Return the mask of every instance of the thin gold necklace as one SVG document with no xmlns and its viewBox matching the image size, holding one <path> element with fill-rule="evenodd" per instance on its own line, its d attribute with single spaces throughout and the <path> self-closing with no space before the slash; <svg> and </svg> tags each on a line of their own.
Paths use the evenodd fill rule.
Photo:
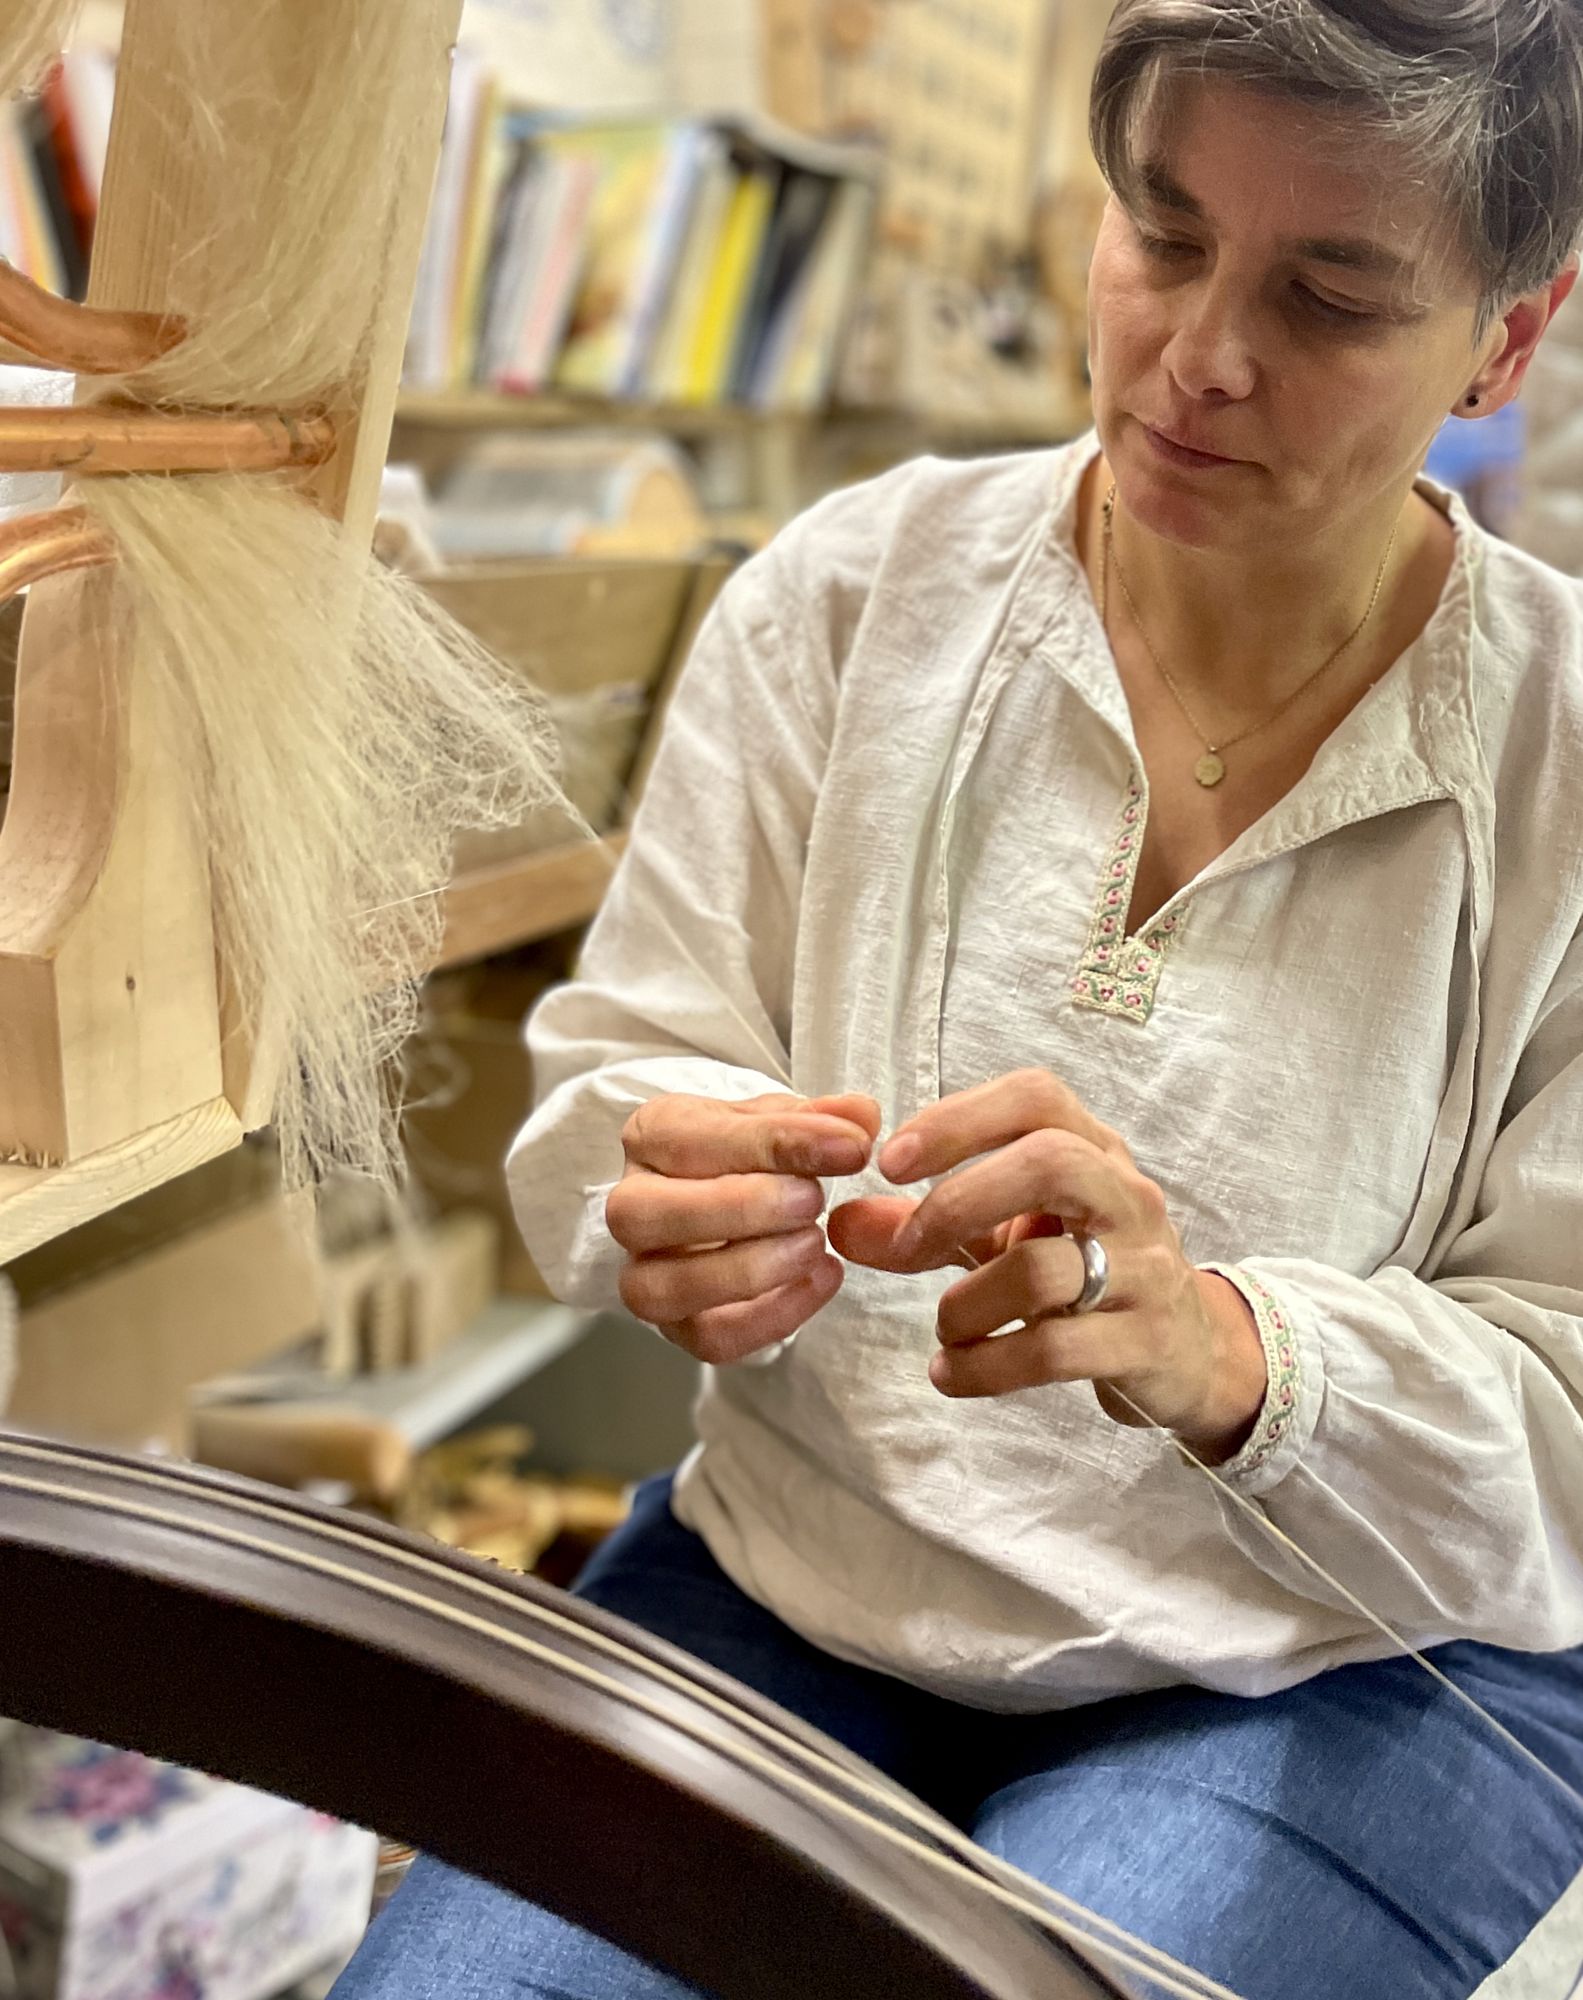
<svg viewBox="0 0 1583 2000">
<path fill-rule="evenodd" d="M 1194 766 L 1195 779 L 1205 789 L 1220 785 L 1226 774 L 1224 752 L 1269 727 L 1351 648 L 1370 621 L 1378 602 L 1397 538 L 1397 527 L 1393 527 L 1366 611 L 1347 638 L 1269 714 L 1233 736 L 1217 742 L 1211 739 L 1199 724 L 1175 680 L 1154 649 L 1113 548 L 1113 523 L 1117 489 L 1112 483 L 1103 508 L 1103 551 L 1100 581 L 1100 622 L 1106 622 L 1109 571 L 1112 567 L 1140 639 L 1148 655 L 1205 751 Z"/>
</svg>

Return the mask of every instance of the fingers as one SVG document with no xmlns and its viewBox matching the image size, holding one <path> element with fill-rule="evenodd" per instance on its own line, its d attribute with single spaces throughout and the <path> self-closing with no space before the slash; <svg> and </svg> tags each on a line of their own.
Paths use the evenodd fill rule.
<svg viewBox="0 0 1583 2000">
<path fill-rule="evenodd" d="M 845 1275 L 839 1260 L 826 1256 L 803 1278 L 758 1297 L 709 1310 L 680 1323 L 659 1327 L 664 1336 L 707 1365 L 726 1366 L 790 1337 L 837 1295 Z"/>
<path fill-rule="evenodd" d="M 971 1268 L 998 1255 L 1000 1244 L 995 1236 L 973 1239 L 932 1260 L 898 1248 L 900 1237 L 922 1204 L 902 1197 L 862 1197 L 838 1205 L 829 1215 L 828 1232 L 831 1247 L 848 1261 L 881 1271 L 914 1274 L 942 1265 L 961 1264 Z"/>
<path fill-rule="evenodd" d="M 787 1338 L 834 1297 L 844 1275 L 816 1224 L 826 1202 L 819 1180 L 858 1174 L 868 1161 L 882 1120 L 877 1102 L 858 1093 L 811 1100 L 773 1092 L 751 1100 L 728 1102 L 679 1094 L 663 1095 L 638 1108 L 622 1133 L 628 1169 L 607 1200 L 606 1225 L 629 1258 L 619 1283 L 626 1308 L 706 1363 L 725 1364 Z"/>
<path fill-rule="evenodd" d="M 663 1094 L 636 1109 L 621 1135 L 629 1165 L 676 1178 L 714 1179 L 729 1174 L 774 1173 L 843 1178 L 861 1172 L 872 1152 L 873 1134 L 858 1117 L 842 1117 L 773 1099 L 730 1103 L 679 1094 Z"/>
<path fill-rule="evenodd" d="M 907 1198 L 865 1197 L 840 1204 L 830 1212 L 828 1232 L 831 1248 L 846 1260 L 883 1271 L 902 1271 L 917 1268 L 894 1251 L 895 1238 L 916 1213 L 919 1203 Z"/>
<path fill-rule="evenodd" d="M 633 1256 L 785 1234 L 808 1227 L 824 1212 L 825 1196 L 817 1180 L 786 1175 L 746 1174 L 707 1180 L 674 1179 L 642 1170 L 630 1173 L 609 1193 L 605 1220 L 613 1239 Z"/>
<path fill-rule="evenodd" d="M 1146 1327 L 1141 1315 L 1100 1313 L 1072 1319 L 1045 1319 L 1027 1328 L 964 1346 L 941 1346 L 929 1361 L 931 1383 L 943 1394 L 957 1398 L 991 1397 L 1057 1383 L 1102 1382 L 1111 1377 L 1134 1379 L 1147 1374 Z"/>
<path fill-rule="evenodd" d="M 814 1228 L 779 1237 L 724 1244 L 719 1248 L 654 1255 L 630 1260 L 620 1276 L 622 1301 L 635 1316 L 657 1326 L 674 1326 L 724 1306 L 741 1304 L 807 1278 L 827 1256 L 822 1231 Z"/>
<path fill-rule="evenodd" d="M 1056 1236 L 1026 1239 L 950 1288 L 939 1300 L 937 1330 L 940 1343 L 951 1348 L 985 1340 L 1004 1328 L 1065 1312 L 1081 1294 L 1085 1276 L 1082 1254 L 1071 1238 Z M 1113 1270 L 1112 1281 L 1116 1296 L 1121 1296 L 1120 1275 Z"/>
<path fill-rule="evenodd" d="M 945 1179 L 925 1199 L 897 1245 L 900 1254 L 925 1260 L 912 1268 L 936 1267 L 949 1261 L 957 1247 L 1026 1212 L 1057 1215 L 1067 1224 L 1095 1236 L 1129 1227 L 1144 1218 L 1153 1185 L 1087 1141 L 1063 1130 L 1043 1129 L 1013 1142 Z"/>
<path fill-rule="evenodd" d="M 855 1093 L 846 1095 L 815 1098 L 806 1101 L 806 1109 L 834 1116 L 858 1125 L 867 1135 L 871 1142 L 877 1140 L 883 1119 L 881 1107 L 873 1097 Z"/>
<path fill-rule="evenodd" d="M 1131 1159 L 1119 1135 L 1093 1117 L 1070 1087 L 1046 1070 L 1027 1069 L 953 1095 L 927 1108 L 894 1132 L 878 1158 L 886 1177 L 897 1183 L 940 1176 L 975 1158 L 1045 1128 L 1069 1132 L 1100 1151 Z"/>
</svg>

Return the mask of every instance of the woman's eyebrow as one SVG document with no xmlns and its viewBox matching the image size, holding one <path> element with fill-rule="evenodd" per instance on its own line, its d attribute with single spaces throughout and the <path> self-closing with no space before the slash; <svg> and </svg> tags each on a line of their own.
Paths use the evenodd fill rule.
<svg viewBox="0 0 1583 2000">
<path fill-rule="evenodd" d="M 1331 264 L 1365 276 L 1381 278 L 1399 284 L 1409 281 L 1417 271 L 1415 262 L 1368 238 L 1313 238 L 1300 241 L 1295 246 L 1298 255 L 1306 260 Z"/>
<path fill-rule="evenodd" d="M 1138 189 L 1145 197 L 1158 206 L 1184 213 L 1197 219 L 1205 219 L 1206 213 L 1201 203 L 1178 182 L 1164 164 L 1158 161 L 1145 160 L 1138 163 L 1136 171 Z"/>
<path fill-rule="evenodd" d="M 1416 262 L 1369 237 L 1329 236 L 1298 239 L 1290 248 L 1303 260 L 1328 264 L 1362 276 L 1384 280 L 1395 285 L 1409 284 L 1417 272 Z M 1203 204 L 1178 182 L 1167 166 L 1157 160 L 1139 161 L 1136 172 L 1138 191 L 1153 205 L 1199 220 L 1209 219 Z"/>
</svg>

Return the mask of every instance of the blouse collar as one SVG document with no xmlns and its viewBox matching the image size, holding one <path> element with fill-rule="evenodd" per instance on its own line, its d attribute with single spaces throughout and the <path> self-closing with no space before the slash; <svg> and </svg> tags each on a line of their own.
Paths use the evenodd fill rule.
<svg viewBox="0 0 1583 2000">
<path fill-rule="evenodd" d="M 1447 517 L 1455 538 L 1454 556 L 1439 601 L 1421 634 L 1328 737 L 1302 780 L 1229 849 L 1223 861 L 1241 866 L 1318 838 L 1339 826 L 1436 797 L 1483 797 L 1490 790 L 1475 721 L 1472 682 L 1476 635 L 1476 586 L 1485 538 L 1459 496 L 1421 475 L 1416 488 Z M 1138 753 L 1127 702 L 1076 548 L 1077 513 L 1083 477 L 1100 450 L 1093 432 L 1058 455 L 1041 547 L 1060 569 L 1075 604 L 1076 630 L 1052 635 L 1040 651 L 1124 741 L 1135 761 Z"/>
</svg>

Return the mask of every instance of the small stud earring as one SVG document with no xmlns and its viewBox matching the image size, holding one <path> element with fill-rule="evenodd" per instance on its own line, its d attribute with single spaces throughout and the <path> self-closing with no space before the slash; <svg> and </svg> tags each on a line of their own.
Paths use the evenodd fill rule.
<svg viewBox="0 0 1583 2000">
<path fill-rule="evenodd" d="M 1475 408 L 1479 406 L 1481 399 L 1477 393 L 1470 393 L 1465 400 L 1466 407 L 1471 408 Z"/>
</svg>

